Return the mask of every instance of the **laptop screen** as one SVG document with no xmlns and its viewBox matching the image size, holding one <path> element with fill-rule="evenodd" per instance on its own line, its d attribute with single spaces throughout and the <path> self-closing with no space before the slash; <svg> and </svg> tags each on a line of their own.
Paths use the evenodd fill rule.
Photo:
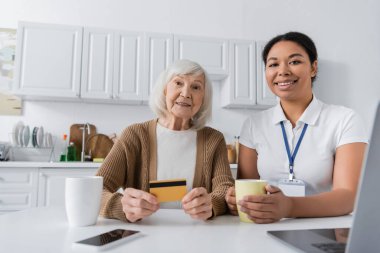
<svg viewBox="0 0 380 253">
<path fill-rule="evenodd" d="M 306 252 L 344 252 L 345 246 L 347 242 L 350 229 L 348 228 L 336 228 L 334 229 L 320 229 L 298 230 L 272 231 L 268 231 L 268 235 L 269 234 L 285 242 L 289 245 L 293 246 Z"/>
</svg>

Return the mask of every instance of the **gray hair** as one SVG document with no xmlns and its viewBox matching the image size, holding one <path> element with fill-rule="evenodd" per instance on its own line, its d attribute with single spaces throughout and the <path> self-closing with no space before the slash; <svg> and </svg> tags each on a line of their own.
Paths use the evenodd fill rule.
<svg viewBox="0 0 380 253">
<path fill-rule="evenodd" d="M 207 121 L 211 119 L 212 111 L 212 84 L 206 72 L 198 63 L 188 60 L 183 59 L 176 61 L 160 74 L 155 84 L 155 86 L 150 96 L 149 105 L 153 112 L 159 117 L 165 117 L 169 113 L 167 109 L 166 102 L 165 90 L 167 85 L 175 76 L 182 75 L 191 75 L 193 76 L 204 75 L 205 83 L 205 92 L 202 105 L 197 113 L 193 117 L 191 120 L 191 129 L 197 130 L 203 128 L 206 124 Z"/>
</svg>

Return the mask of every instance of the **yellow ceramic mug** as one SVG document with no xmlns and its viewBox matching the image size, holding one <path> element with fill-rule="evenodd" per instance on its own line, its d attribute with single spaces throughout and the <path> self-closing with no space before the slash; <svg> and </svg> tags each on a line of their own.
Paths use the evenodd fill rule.
<svg viewBox="0 0 380 253">
<path fill-rule="evenodd" d="M 265 186 L 268 184 L 266 180 L 246 179 L 238 179 L 236 180 L 235 181 L 235 186 L 236 198 L 237 204 L 244 196 L 251 195 L 265 195 L 266 193 Z M 249 222 L 252 223 L 253 221 L 248 218 L 246 213 L 240 211 L 240 207 L 241 206 L 237 205 L 239 216 L 241 221 L 245 222 Z"/>
</svg>

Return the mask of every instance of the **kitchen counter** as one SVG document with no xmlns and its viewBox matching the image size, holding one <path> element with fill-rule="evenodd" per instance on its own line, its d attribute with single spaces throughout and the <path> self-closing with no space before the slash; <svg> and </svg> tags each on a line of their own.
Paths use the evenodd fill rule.
<svg viewBox="0 0 380 253">
<path fill-rule="evenodd" d="M 6 162 L 0 162 L 0 169 L 5 168 L 16 168 L 14 169 L 20 168 L 18 169 L 25 168 L 36 168 L 45 169 L 49 168 L 54 169 L 68 169 L 72 168 L 91 169 L 96 169 L 100 167 L 102 163 L 86 162 L 40 162 L 24 161 L 20 162 L 8 161 Z M 237 164 L 230 164 L 231 171 L 234 178 L 236 178 L 237 170 Z"/>
<path fill-rule="evenodd" d="M 84 168 L 99 168 L 101 165 L 101 163 L 87 162 L 40 162 L 18 161 L 19 162 L 12 161 L 8 161 L 6 162 L 0 162 L 0 168 L 3 167 L 18 167 L 22 168 L 27 167 L 51 168 L 73 168 L 77 167 Z M 237 164 L 230 164 L 230 168 L 236 170 L 237 168 Z"/>
<path fill-rule="evenodd" d="M 26 161 L 18 162 L 9 161 L 5 162 L 0 162 L 0 169 L 1 167 L 14 168 L 28 168 L 32 167 L 39 168 L 78 168 L 76 167 L 85 168 L 99 168 L 101 165 L 101 163 L 85 162 L 30 162 Z"/>
</svg>

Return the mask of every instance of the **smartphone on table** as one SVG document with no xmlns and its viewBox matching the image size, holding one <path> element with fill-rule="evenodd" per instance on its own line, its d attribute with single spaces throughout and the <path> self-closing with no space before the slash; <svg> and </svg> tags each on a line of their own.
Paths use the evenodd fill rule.
<svg viewBox="0 0 380 253">
<path fill-rule="evenodd" d="M 122 229 L 117 229 L 97 235 L 80 241 L 74 242 L 73 246 L 74 248 L 87 249 L 91 249 L 97 251 L 101 251 L 118 245 L 122 243 L 137 237 L 140 233 L 139 231 Z"/>
</svg>

